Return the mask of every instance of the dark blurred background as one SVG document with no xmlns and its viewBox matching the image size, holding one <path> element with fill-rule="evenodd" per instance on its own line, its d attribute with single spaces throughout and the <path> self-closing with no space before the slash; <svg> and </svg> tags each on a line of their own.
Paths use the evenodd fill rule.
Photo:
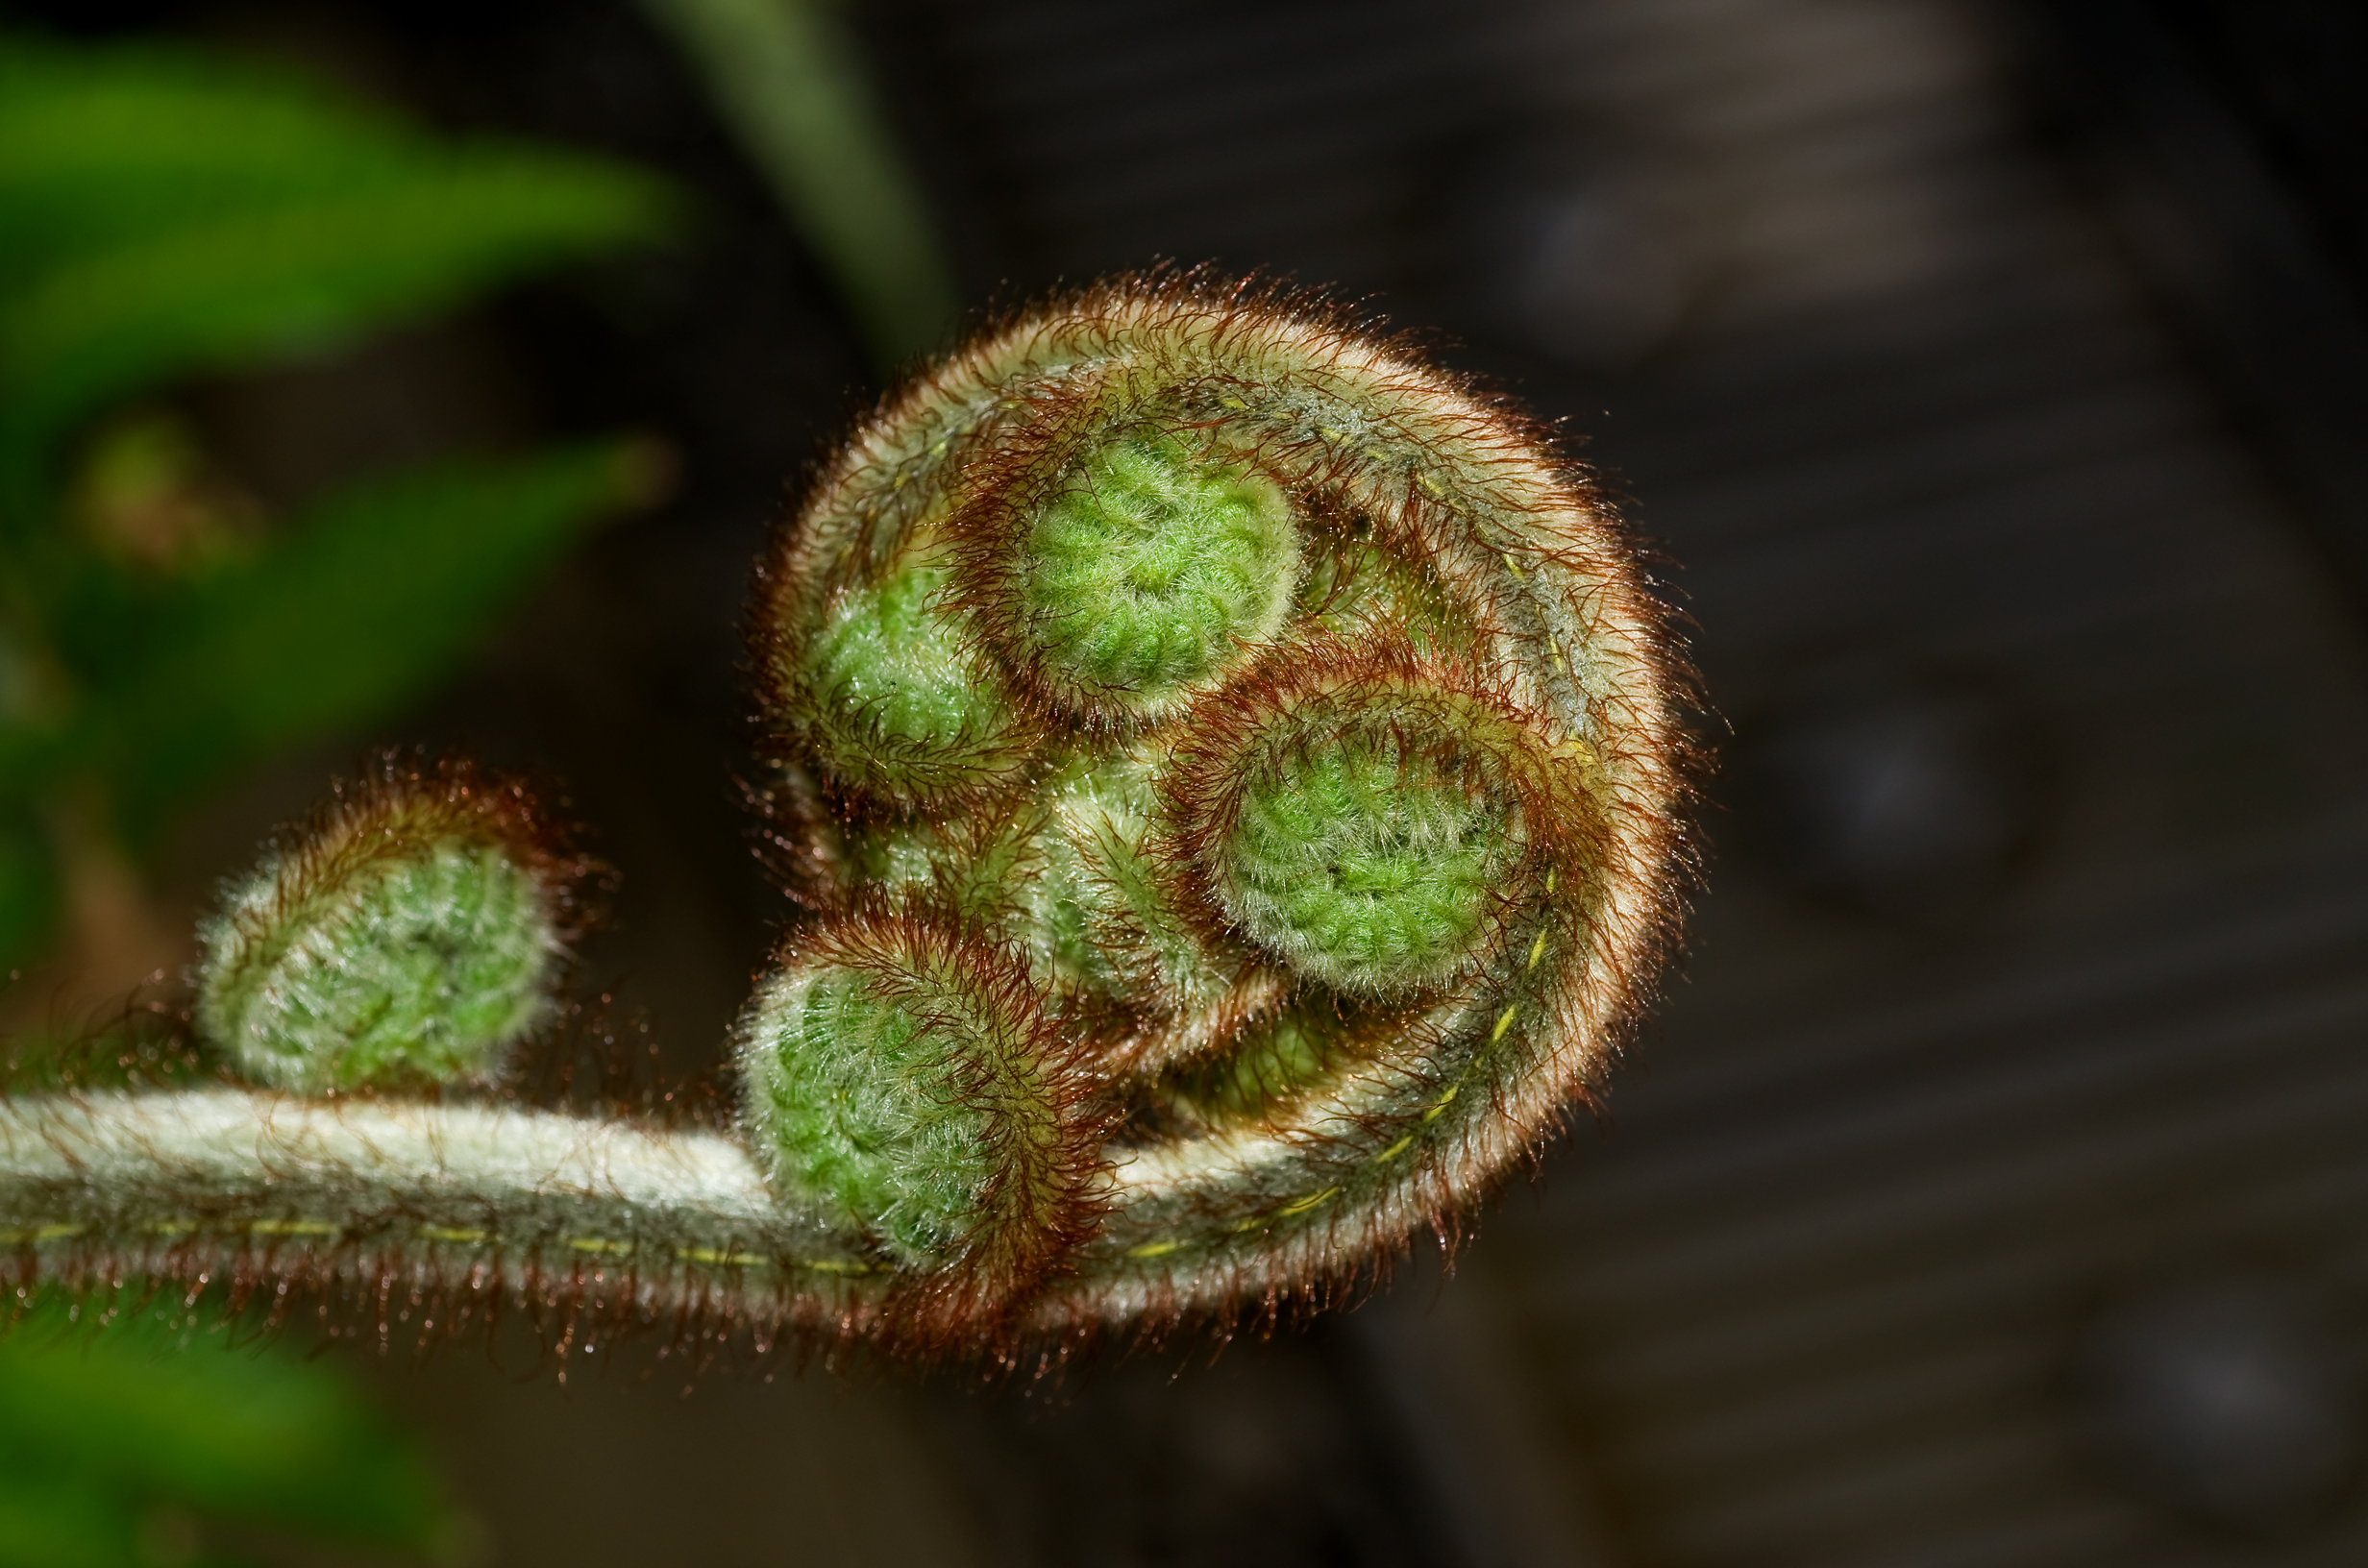
<svg viewBox="0 0 2368 1568">
<path fill-rule="evenodd" d="M 1670 558 L 1715 709 L 1710 881 L 1666 1002 L 1590 1124 L 1492 1214 L 1448 1279 L 1426 1262 L 1362 1311 L 1269 1343 L 1115 1361 L 1049 1397 L 819 1371 L 680 1386 L 628 1348 L 562 1388 L 469 1347 L 373 1363 L 383 1396 L 430 1431 L 499 1563 L 1947 1565 L 2353 1563 L 2368 1559 L 2368 11 L 2333 0 L 774 0 L 821 7 L 916 184 L 965 307 L 1164 257 L 1278 272 L 1371 303 L 1554 418 Z M 163 34 L 293 60 L 441 128 L 506 131 L 640 161 L 692 193 L 680 240 L 511 291 L 492 306 L 320 361 L 193 386 L 183 400 L 229 473 L 268 499 L 392 460 L 585 430 L 654 431 L 679 459 L 672 500 L 594 538 L 425 706 L 272 763 L 186 820 L 152 872 L 158 929 L 179 932 L 217 877 L 374 740 L 453 742 L 559 772 L 625 883 L 591 962 L 682 1071 L 708 1065 L 785 910 L 755 868 L 728 780 L 739 759 L 738 618 L 750 557 L 816 451 L 876 389 L 888 335 L 784 207 L 713 88 L 645 10 L 605 0 L 12 5 L 9 21 L 88 37 Z"/>
</svg>

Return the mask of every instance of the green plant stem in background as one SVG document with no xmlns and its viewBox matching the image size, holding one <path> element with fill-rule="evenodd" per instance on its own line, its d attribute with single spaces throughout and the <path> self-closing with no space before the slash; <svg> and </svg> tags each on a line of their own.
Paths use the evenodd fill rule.
<svg viewBox="0 0 2368 1568">
<path fill-rule="evenodd" d="M 677 40 L 707 82 L 719 108 L 843 295 L 880 367 L 892 367 L 939 342 L 959 306 L 956 290 L 918 184 L 900 158 L 880 106 L 868 88 L 859 48 L 830 8 L 817 0 L 642 0 L 647 12 Z"/>
</svg>

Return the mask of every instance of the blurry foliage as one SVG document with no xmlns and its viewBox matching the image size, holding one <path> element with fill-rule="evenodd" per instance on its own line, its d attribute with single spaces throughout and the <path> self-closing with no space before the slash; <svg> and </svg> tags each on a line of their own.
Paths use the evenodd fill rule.
<svg viewBox="0 0 2368 1568">
<path fill-rule="evenodd" d="M 523 274 L 664 232 L 673 203 L 652 178 L 601 160 L 499 141 L 433 138 L 295 76 L 194 51 L 152 46 L 87 48 L 0 37 L 0 968 L 26 960 L 53 934 L 78 845 L 148 843 L 176 808 L 273 749 L 382 714 L 449 669 L 496 616 L 596 519 L 649 496 L 661 471 L 645 444 L 593 442 L 378 477 L 270 519 L 219 475 L 186 427 L 141 404 L 180 381 L 312 355 L 446 309 Z"/>
<path fill-rule="evenodd" d="M 287 1538 L 409 1558 L 450 1556 L 463 1530 L 421 1451 L 385 1422 L 335 1368 L 237 1345 L 231 1326 L 210 1318 L 195 1329 L 158 1304 L 92 1329 L 87 1306 L 76 1323 L 62 1303 L 50 1302 L 0 1336 L 0 1568 L 224 1568 L 248 1559 L 223 1551 L 220 1537 Z"/>
<path fill-rule="evenodd" d="M 0 36 L 0 968 L 25 961 L 54 934 L 76 854 L 149 842 L 180 807 L 273 749 L 382 714 L 440 675 L 593 521 L 648 496 L 660 476 L 646 445 L 611 440 L 379 475 L 272 516 L 216 466 L 195 428 L 159 398 L 187 380 L 318 354 L 454 306 L 526 273 L 664 232 L 674 204 L 652 178 L 600 160 L 506 143 L 432 138 L 294 76 L 182 48 L 77 48 Z M 448 1549 L 456 1522 L 423 1458 L 330 1369 L 225 1346 L 230 1326 L 151 1308 L 94 1331 L 51 1303 L 0 1336 L 0 1568 L 219 1563 L 218 1526 L 408 1556 Z M 19 1086 L 42 1081 L 37 1057 L 14 1068 Z"/>
<path fill-rule="evenodd" d="M 957 287 L 921 184 L 900 154 L 884 110 L 872 89 L 858 44 L 829 0 L 642 0 L 643 11 L 673 38 L 703 82 L 715 110 L 739 142 L 834 285 L 880 368 L 889 371 L 939 344 L 958 312 Z"/>
</svg>

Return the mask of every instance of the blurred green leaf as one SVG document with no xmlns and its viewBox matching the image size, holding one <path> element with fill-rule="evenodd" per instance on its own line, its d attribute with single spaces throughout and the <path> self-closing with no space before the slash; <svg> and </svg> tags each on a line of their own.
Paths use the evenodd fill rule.
<svg viewBox="0 0 2368 1568">
<path fill-rule="evenodd" d="M 0 507 L 17 528 L 37 514 L 45 468 L 61 439 L 102 404 L 160 380 L 316 348 L 436 310 L 524 272 L 662 231 L 672 207 L 656 181 L 613 163 L 485 140 L 456 143 L 426 136 L 289 74 L 191 51 L 153 47 L 80 50 L 19 37 L 0 39 Z"/>
<path fill-rule="evenodd" d="M 151 45 L 92 50 L 68 48 L 21 37 L 0 37 L 0 209 L 12 220 L 0 229 L 0 284 L 16 284 L 37 268 L 75 255 L 154 236 L 180 226 L 273 202 L 320 193 L 420 164 L 432 146 L 385 115 L 340 99 L 304 79 L 216 55 Z"/>
<path fill-rule="evenodd" d="M 659 183 L 618 164 L 496 142 L 432 137 L 291 74 L 177 47 L 75 47 L 0 36 L 0 969 L 40 941 L 58 915 L 57 852 L 43 827 L 72 804 L 99 836 L 151 833 L 190 796 L 273 748 L 382 714 L 438 677 L 597 518 L 649 497 L 663 465 L 648 444 L 610 442 L 382 478 L 274 521 L 208 491 L 203 448 L 152 421 L 93 441 L 70 504 L 56 493 L 62 456 L 96 417 L 164 382 L 327 346 L 439 310 L 532 269 L 662 231 L 673 206 Z M 449 1542 L 454 1521 L 418 1452 L 378 1421 L 341 1378 L 273 1354 L 224 1352 L 219 1326 L 186 1348 L 179 1330 L 142 1312 L 99 1334 L 67 1330 L 53 1307 L 0 1334 L 0 1568 L 121 1568 L 212 1564 L 199 1522 L 233 1522 L 350 1546 L 418 1554 Z"/>
<path fill-rule="evenodd" d="M 7 808 L 12 804 L 0 791 L 0 980 L 11 966 L 38 949 L 54 928 L 58 913 L 59 894 L 55 868 L 45 836 L 35 822 Z"/>
<path fill-rule="evenodd" d="M 654 234 L 672 221 L 669 191 L 628 166 L 497 141 L 432 136 L 287 70 L 174 45 L 92 47 L 0 35 L 0 966 L 25 957 L 54 928 L 56 871 L 40 825 L 60 800 L 82 800 L 107 833 L 148 835 L 168 811 L 274 747 L 382 713 L 452 666 L 491 619 L 593 519 L 639 497 L 651 478 L 646 450 L 584 449 L 382 479 L 268 526 L 232 484 L 210 489 L 204 453 L 150 451 L 137 484 L 94 482 L 66 502 L 57 492 L 67 440 L 132 396 L 185 377 L 320 348 L 438 310 L 536 267 Z M 126 482 L 123 463 L 84 477 Z"/>
<path fill-rule="evenodd" d="M 504 610 L 596 520 L 647 498 L 662 475 L 663 458 L 645 443 L 614 442 L 572 447 L 510 461 L 459 464 L 364 485 L 317 505 L 272 553 L 195 580 L 158 613 L 134 660 L 88 705 L 99 725 L 66 749 L 67 765 L 104 776 L 125 827 L 139 833 L 171 805 L 233 769 L 272 749 L 388 710 L 447 672 Z"/>
<path fill-rule="evenodd" d="M 116 1494 L 52 1472 L 37 1462 L 31 1473 L 0 1473 L 0 1568 L 149 1568 L 154 1555 L 141 1550 L 141 1517 Z"/>
<path fill-rule="evenodd" d="M 51 449 L 75 424 L 108 401 L 161 379 L 333 344 L 358 332 L 447 306 L 498 280 L 654 230 L 663 208 L 653 186 L 636 177 L 550 155 L 482 151 L 456 153 L 428 167 L 192 224 L 165 235 L 129 242 L 46 272 L 0 301 L 0 483 L 20 516 L 35 508 Z"/>
<path fill-rule="evenodd" d="M 71 1325 L 54 1303 L 0 1335 L 0 1567 L 155 1562 L 154 1526 L 160 1512 L 261 1527 L 341 1544 L 425 1553 L 449 1539 L 455 1520 L 436 1479 L 416 1445 L 392 1430 L 334 1367 L 295 1361 L 279 1346 L 231 1348 L 231 1327 L 218 1321 L 191 1331 L 166 1321 L 160 1309 L 134 1313 L 99 1331 Z"/>
</svg>

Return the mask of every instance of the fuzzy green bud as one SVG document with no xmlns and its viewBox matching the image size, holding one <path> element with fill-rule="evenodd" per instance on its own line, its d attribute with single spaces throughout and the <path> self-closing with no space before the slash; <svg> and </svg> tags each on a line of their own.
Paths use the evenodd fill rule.
<svg viewBox="0 0 2368 1568">
<path fill-rule="evenodd" d="M 979 1031 L 985 1021 L 879 992 L 864 971 L 828 966 L 781 975 L 768 988 L 748 1026 L 744 1065 L 749 1073 L 751 1116 L 760 1150 L 787 1188 L 822 1200 L 837 1220 L 877 1237 L 904 1262 L 933 1262 L 950 1256 L 975 1220 L 979 1197 L 994 1173 L 989 1151 L 991 1108 L 963 1094 L 965 1035 Z"/>
<path fill-rule="evenodd" d="M 1292 503 L 1272 479 L 1243 465 L 1208 455 L 1176 437 L 1128 436 L 1094 451 L 1035 518 L 1024 538 L 1020 599 L 1051 683 L 1089 709 L 1102 703 L 1131 714 L 1168 713 L 1194 690 L 1238 667 L 1277 632 L 1299 577 L 1300 545 Z"/>
<path fill-rule="evenodd" d="M 410 1083 L 441 1084 L 493 1078 L 510 1048 L 544 1021 L 572 934 L 574 883 L 585 868 L 562 855 L 523 786 L 452 763 L 425 772 L 387 764 L 302 831 L 285 835 L 257 872 L 234 890 L 200 932 L 196 1017 L 199 1031 L 247 1078 L 274 1088 L 310 1093 Z"/>
<path fill-rule="evenodd" d="M 976 1290 L 1006 1293 L 1043 1267 L 1087 1212 L 1082 1188 L 1095 1166 L 1095 1134 L 1080 1107 L 1090 1084 L 1044 1022 L 1041 997 L 1017 957 L 926 918 L 887 915 L 852 920 L 781 968 L 761 987 L 741 1020 L 739 1053 L 745 1086 L 744 1115 L 754 1148 L 787 1197 L 813 1206 L 907 1268 L 968 1273 Z"/>
<path fill-rule="evenodd" d="M 1397 737 L 1353 734 L 1322 747 L 1290 747 L 1244 789 L 1234 828 L 1222 845 L 1219 897 L 1245 933 L 1303 974 L 1354 994 L 1396 996 L 1445 979 L 1462 968 L 1491 925 L 1489 917 L 1516 855 L 1515 821 L 1507 801 L 1471 786 L 1461 772 Z"/>
<path fill-rule="evenodd" d="M 818 635 L 807 645 L 798 681 L 825 766 L 838 779 L 898 802 L 925 802 L 992 780 L 1021 760 L 1011 717 L 996 689 L 975 677 L 956 627 L 938 605 L 950 573 L 942 560 L 915 551 L 877 583 L 854 587 L 838 597 Z"/>
</svg>

